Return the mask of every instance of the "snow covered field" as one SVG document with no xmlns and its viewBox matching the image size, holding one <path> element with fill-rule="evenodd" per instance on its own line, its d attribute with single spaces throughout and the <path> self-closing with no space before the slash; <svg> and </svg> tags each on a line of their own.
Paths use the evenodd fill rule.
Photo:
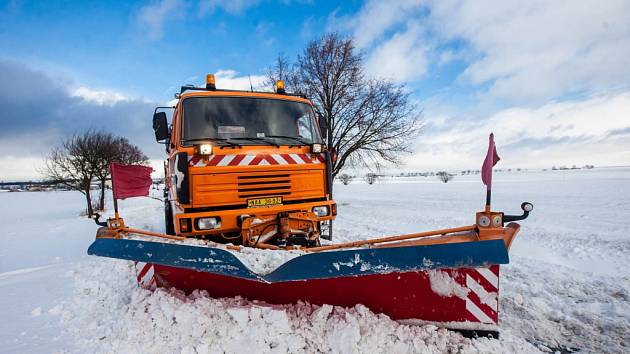
<svg viewBox="0 0 630 354">
<path fill-rule="evenodd" d="M 0 352 L 13 353 L 63 352 L 194 353 L 231 352 L 389 352 L 393 353 L 416 352 L 535 352 L 539 351 L 630 352 L 630 225 L 630 168 L 588 170 L 499 173 L 495 175 L 494 209 L 518 214 L 521 201 L 531 201 L 536 206 L 530 218 L 522 222 L 522 230 L 511 248 L 511 264 L 502 267 L 500 310 L 501 340 L 465 339 L 458 334 L 431 326 L 405 326 L 375 314 L 360 306 L 350 309 L 312 306 L 308 304 L 273 306 L 251 303 L 241 299 L 212 299 L 199 292 L 188 296 L 176 291 L 159 290 L 153 293 L 136 288 L 130 262 L 88 257 L 85 251 L 93 239 L 96 226 L 90 221 L 78 216 L 83 206 L 82 195 L 71 192 L 30 193 L 0 193 L 0 241 L 0 314 Z M 479 176 L 458 176 L 445 185 L 433 177 L 389 179 L 370 185 L 357 181 L 347 186 L 335 185 L 339 216 L 335 222 L 335 242 L 470 224 L 485 198 Z M 122 213 L 131 226 L 161 230 L 163 221 L 160 202 L 145 197 L 121 202 Z"/>
</svg>

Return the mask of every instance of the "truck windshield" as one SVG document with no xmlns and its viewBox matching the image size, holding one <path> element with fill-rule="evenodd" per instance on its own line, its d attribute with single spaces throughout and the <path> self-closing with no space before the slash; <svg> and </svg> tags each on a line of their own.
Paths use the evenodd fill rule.
<svg viewBox="0 0 630 354">
<path fill-rule="evenodd" d="M 191 97 L 183 100 L 183 141 L 197 141 L 205 139 L 213 139 L 228 140 L 243 144 L 282 144 L 293 145 L 317 143 L 322 143 L 316 125 L 312 109 L 308 104 L 285 100 L 243 97 Z"/>
</svg>

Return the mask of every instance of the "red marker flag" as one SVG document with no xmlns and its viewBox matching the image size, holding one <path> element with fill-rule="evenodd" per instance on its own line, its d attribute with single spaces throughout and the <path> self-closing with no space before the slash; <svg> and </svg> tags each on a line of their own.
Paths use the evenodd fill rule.
<svg viewBox="0 0 630 354">
<path fill-rule="evenodd" d="M 150 167 L 138 165 L 127 165 L 115 163 L 112 163 L 110 167 L 112 179 L 112 186 L 114 199 L 122 199 L 139 196 L 148 196 L 150 186 L 152 185 L 151 172 L 154 170 Z"/>
<path fill-rule="evenodd" d="M 495 144 L 494 139 L 494 135 L 491 133 L 489 137 L 489 144 L 487 154 L 483 163 L 481 174 L 482 181 L 486 185 L 488 190 L 492 189 L 491 188 L 492 180 L 493 168 L 497 163 L 500 159 L 497 153 Z"/>
</svg>

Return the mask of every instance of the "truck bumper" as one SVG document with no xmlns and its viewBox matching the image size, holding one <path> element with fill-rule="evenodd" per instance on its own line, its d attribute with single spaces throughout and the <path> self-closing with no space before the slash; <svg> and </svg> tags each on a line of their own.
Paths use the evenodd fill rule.
<svg viewBox="0 0 630 354">
<path fill-rule="evenodd" d="M 320 201 L 304 203 L 288 204 L 278 205 L 270 207 L 242 208 L 225 210 L 185 213 L 175 213 L 174 218 L 175 230 L 178 235 L 185 236 L 211 235 L 215 234 L 240 232 L 241 228 L 239 219 L 242 215 L 259 217 L 276 215 L 281 212 L 293 212 L 297 211 L 310 212 L 314 207 L 323 206 L 328 206 L 329 215 L 317 218 L 318 221 L 334 220 L 336 213 L 336 203 L 330 199 L 326 201 Z M 212 217 L 220 219 L 220 227 L 215 229 L 207 230 L 199 230 L 197 220 L 201 218 L 210 218 Z M 181 229 L 181 219 L 189 219 L 190 231 L 184 233 Z"/>
</svg>

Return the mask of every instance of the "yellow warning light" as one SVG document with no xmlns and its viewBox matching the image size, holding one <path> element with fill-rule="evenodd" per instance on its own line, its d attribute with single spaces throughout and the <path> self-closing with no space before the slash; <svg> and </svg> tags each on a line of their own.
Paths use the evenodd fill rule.
<svg viewBox="0 0 630 354">
<path fill-rule="evenodd" d="M 276 92 L 279 93 L 285 93 L 285 88 L 284 81 L 282 80 L 277 80 L 276 85 Z"/>
<path fill-rule="evenodd" d="M 215 78 L 214 74 L 207 74 L 206 77 L 206 89 L 216 89 L 215 82 Z"/>
</svg>

